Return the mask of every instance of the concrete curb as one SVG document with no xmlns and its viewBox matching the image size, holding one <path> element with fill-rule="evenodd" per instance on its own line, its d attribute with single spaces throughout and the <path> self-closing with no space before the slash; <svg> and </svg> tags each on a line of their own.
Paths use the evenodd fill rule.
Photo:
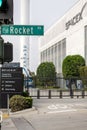
<svg viewBox="0 0 87 130">
<path fill-rule="evenodd" d="M 33 111 L 35 111 L 37 109 L 34 107 L 27 109 L 15 112 L 10 112 L 9 115 L 14 115 L 21 114 Z"/>
</svg>

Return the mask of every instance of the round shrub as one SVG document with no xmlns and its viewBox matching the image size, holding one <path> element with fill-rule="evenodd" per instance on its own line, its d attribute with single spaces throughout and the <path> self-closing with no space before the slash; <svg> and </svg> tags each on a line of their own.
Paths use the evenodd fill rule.
<svg viewBox="0 0 87 130">
<path fill-rule="evenodd" d="M 68 55 L 68 57 L 67 55 L 63 61 L 62 66 L 62 71 L 64 78 L 73 77 L 79 77 L 80 76 L 79 72 L 79 68 L 82 66 L 85 66 L 85 60 L 82 56 L 78 55 Z"/>
<path fill-rule="evenodd" d="M 10 100 L 9 104 L 12 112 L 14 112 L 22 110 L 27 108 L 31 108 L 32 106 L 32 98 L 28 97 L 24 97 L 20 95 L 15 95 L 11 97 Z"/>
</svg>

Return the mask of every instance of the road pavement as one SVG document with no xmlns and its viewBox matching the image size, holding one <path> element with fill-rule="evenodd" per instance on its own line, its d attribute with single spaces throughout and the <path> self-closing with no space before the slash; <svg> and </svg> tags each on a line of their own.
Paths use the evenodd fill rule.
<svg viewBox="0 0 87 130">
<path fill-rule="evenodd" d="M 10 113 L 10 114 L 9 118 L 5 118 L 3 121 L 1 130 L 36 130 L 74 130 L 87 130 L 87 98 L 83 99 L 68 99 L 70 98 L 64 99 L 48 99 L 42 98 L 44 99 L 34 99 L 33 105 L 33 109 L 29 109 L 22 111 L 14 113 Z"/>
</svg>

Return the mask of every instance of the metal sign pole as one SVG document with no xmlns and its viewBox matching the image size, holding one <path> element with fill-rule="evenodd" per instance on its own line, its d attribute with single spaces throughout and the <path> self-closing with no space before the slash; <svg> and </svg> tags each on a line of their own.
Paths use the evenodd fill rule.
<svg viewBox="0 0 87 130">
<path fill-rule="evenodd" d="M 8 116 L 9 114 L 9 94 L 7 94 L 7 106 Z"/>
<path fill-rule="evenodd" d="M 0 109 L 2 105 L 1 104 L 1 70 L 2 64 L 0 64 Z"/>
<path fill-rule="evenodd" d="M 0 111 L 0 130 L 1 130 L 1 126 L 2 120 L 2 111 Z"/>
</svg>

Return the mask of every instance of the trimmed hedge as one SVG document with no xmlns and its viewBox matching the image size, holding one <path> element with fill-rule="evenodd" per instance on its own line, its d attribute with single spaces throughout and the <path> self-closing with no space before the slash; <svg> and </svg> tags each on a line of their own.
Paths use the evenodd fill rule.
<svg viewBox="0 0 87 130">
<path fill-rule="evenodd" d="M 85 84 L 87 88 L 87 66 L 84 66 L 79 68 L 80 78 L 82 79 L 84 86 Z"/>
<path fill-rule="evenodd" d="M 80 76 L 79 72 L 79 68 L 82 66 L 85 66 L 85 60 L 82 56 L 78 55 L 68 55 L 68 57 L 67 55 L 63 61 L 62 66 L 62 71 L 64 78 L 75 77 L 79 77 Z"/>
<path fill-rule="evenodd" d="M 27 108 L 31 108 L 32 106 L 32 101 L 33 101 L 31 97 L 24 97 L 20 95 L 15 95 L 11 97 L 9 102 L 9 106 L 10 106 L 12 112 L 14 112 L 26 109 Z"/>
<path fill-rule="evenodd" d="M 40 64 L 37 69 L 37 75 L 38 85 L 46 86 L 50 84 L 48 83 L 51 83 L 51 85 L 55 84 L 56 72 L 54 64 L 51 62 L 44 62 Z"/>
</svg>

